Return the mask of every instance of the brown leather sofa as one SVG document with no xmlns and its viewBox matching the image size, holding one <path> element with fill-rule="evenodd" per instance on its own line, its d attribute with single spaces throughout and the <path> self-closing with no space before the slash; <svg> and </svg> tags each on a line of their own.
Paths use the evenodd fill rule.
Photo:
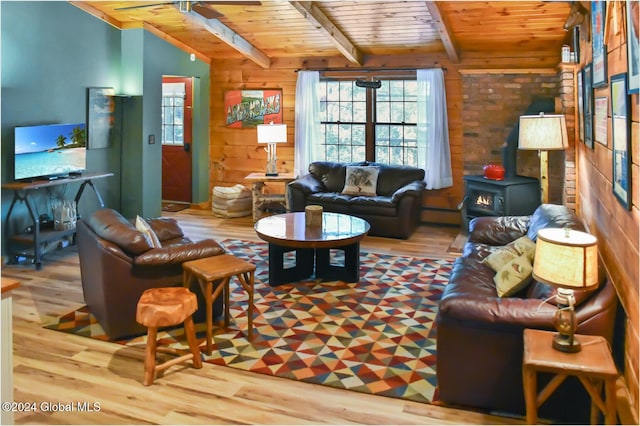
<svg viewBox="0 0 640 426">
<path fill-rule="evenodd" d="M 90 310 L 110 338 L 117 339 L 146 333 L 146 328 L 136 322 L 136 307 L 141 294 L 147 289 L 182 285 L 182 262 L 221 254 L 226 251 L 216 242 L 210 239 L 195 242 L 184 236 L 182 230 L 173 218 L 160 218 L 146 219 L 160 241 L 163 247 L 153 248 L 143 234 L 137 230 L 133 223 L 113 209 L 101 209 L 92 214 L 87 220 L 78 220 L 76 239 L 78 246 L 84 300 Z M 197 321 L 205 319 L 204 299 L 198 285 L 194 284 L 191 290 L 197 295 L 199 308 L 193 318 Z M 214 317 L 222 313 L 221 297 L 214 306 Z"/>
<path fill-rule="evenodd" d="M 542 204 L 531 216 L 485 217 L 472 219 L 469 226 L 469 238 L 463 250 L 462 256 L 455 261 L 450 278 L 441 299 L 436 320 L 437 338 L 437 379 L 440 400 L 451 405 L 467 406 L 520 415 L 526 414 L 522 384 L 523 330 L 527 328 L 554 330 L 552 319 L 556 307 L 554 298 L 549 299 L 555 292 L 550 286 L 533 281 L 515 296 L 498 298 L 493 280 L 495 272 L 480 261 L 490 253 L 524 235 L 535 241 L 538 230 L 547 227 L 567 227 L 584 231 L 581 220 L 564 206 Z M 600 286 L 594 292 L 576 292 L 577 333 L 604 336 L 611 344 L 617 301 L 614 285 L 605 277 L 604 268 L 600 267 Z M 539 417 L 565 422 L 589 423 L 589 398 L 582 386 L 574 377 L 569 377 L 539 409 Z M 538 382 L 539 390 L 550 379 L 551 375 L 539 375 Z"/>
<path fill-rule="evenodd" d="M 309 165 L 309 173 L 290 183 L 287 188 L 290 212 L 304 211 L 306 205 L 321 205 L 325 211 L 352 215 L 366 220 L 371 226 L 369 235 L 406 239 L 412 234 L 419 224 L 425 173 L 423 169 L 408 166 L 392 165 L 370 162 L 345 163 L 329 162 L 314 162 Z M 345 184 L 346 170 L 347 165 L 360 166 L 374 166 L 379 167 L 376 191 L 376 196 L 357 196 L 341 194 Z"/>
</svg>

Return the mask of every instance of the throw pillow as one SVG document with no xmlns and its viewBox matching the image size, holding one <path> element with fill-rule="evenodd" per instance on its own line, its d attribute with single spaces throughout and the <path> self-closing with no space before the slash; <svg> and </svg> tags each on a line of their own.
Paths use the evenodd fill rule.
<svg viewBox="0 0 640 426">
<path fill-rule="evenodd" d="M 145 237 L 153 249 L 154 248 L 158 248 L 162 247 L 159 239 L 156 234 L 148 223 L 141 217 L 137 214 L 135 225 L 137 230 L 141 232 Z"/>
<path fill-rule="evenodd" d="M 526 236 L 524 236 L 517 239 L 505 246 L 493 252 L 481 262 L 484 263 L 496 272 L 500 271 L 508 262 L 522 255 L 526 255 L 526 256 L 530 263 L 533 263 L 535 252 L 535 243 Z"/>
<path fill-rule="evenodd" d="M 517 293 L 529 284 L 531 280 L 533 268 L 526 255 L 522 255 L 513 259 L 503 266 L 503 268 L 498 271 L 494 277 L 494 282 L 496 285 L 496 290 L 499 297 L 508 297 Z"/>
<path fill-rule="evenodd" d="M 370 166 L 346 166 L 346 170 L 345 185 L 341 194 L 359 196 L 377 196 L 376 191 L 379 168 Z"/>
</svg>

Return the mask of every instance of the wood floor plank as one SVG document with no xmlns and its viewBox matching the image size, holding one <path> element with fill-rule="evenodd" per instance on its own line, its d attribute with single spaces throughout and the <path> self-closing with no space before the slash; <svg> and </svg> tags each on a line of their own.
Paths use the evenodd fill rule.
<svg viewBox="0 0 640 426">
<path fill-rule="evenodd" d="M 511 424 L 523 421 L 452 408 L 365 394 L 263 375 L 205 363 L 202 369 L 191 368 L 190 362 L 171 367 L 149 387 L 142 386 L 144 350 L 140 347 L 128 347 L 44 329 L 41 325 L 83 305 L 77 247 L 70 247 L 47 254 L 41 271 L 35 271 L 31 265 L 4 265 L 1 274 L 19 279 L 22 285 L 13 292 L 14 334 L 14 372 L 15 400 L 23 402 L 99 402 L 100 412 L 24 412 L 15 414 L 15 424 L 457 424 Z M 446 251 L 458 232 L 456 227 L 422 225 L 408 241 L 366 236 L 361 245 L 363 251 L 367 251 L 438 259 L 455 257 Z M 162 213 L 168 217 L 176 217 L 188 237 L 196 239 L 211 238 L 221 241 L 228 239 L 258 240 L 250 217 L 231 219 L 216 218 L 204 210 L 189 209 L 176 213 Z"/>
</svg>

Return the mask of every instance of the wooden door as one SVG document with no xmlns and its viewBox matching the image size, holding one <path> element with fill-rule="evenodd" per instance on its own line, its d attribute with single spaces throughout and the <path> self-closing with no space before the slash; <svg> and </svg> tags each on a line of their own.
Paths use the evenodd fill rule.
<svg viewBox="0 0 640 426">
<path fill-rule="evenodd" d="M 162 201 L 170 201 L 190 203 L 192 199 L 192 99 L 192 79 L 184 77 L 163 77 L 162 116 Z"/>
</svg>

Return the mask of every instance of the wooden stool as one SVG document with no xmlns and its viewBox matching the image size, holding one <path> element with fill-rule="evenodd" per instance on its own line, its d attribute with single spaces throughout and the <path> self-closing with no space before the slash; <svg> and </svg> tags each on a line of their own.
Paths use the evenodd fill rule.
<svg viewBox="0 0 640 426">
<path fill-rule="evenodd" d="M 137 305 L 136 321 L 142 325 L 148 327 L 147 341 L 145 357 L 145 368 L 143 384 L 147 387 L 153 383 L 155 372 L 163 370 L 188 359 L 192 359 L 194 368 L 202 368 L 202 361 L 200 351 L 197 343 L 192 315 L 197 309 L 197 298 L 195 294 L 183 287 L 169 287 L 165 288 L 154 288 L 145 290 L 141 296 Z M 156 366 L 156 351 L 162 352 L 177 353 L 173 350 L 157 347 L 157 332 L 159 327 L 173 326 L 184 322 L 184 331 L 187 338 L 191 353 L 176 358 Z"/>
<path fill-rule="evenodd" d="M 183 263 L 183 285 L 188 289 L 194 277 L 198 280 L 206 301 L 206 328 L 207 354 L 211 354 L 212 346 L 213 309 L 212 304 L 224 290 L 224 315 L 225 327 L 229 326 L 229 282 L 231 277 L 236 276 L 241 285 L 248 294 L 249 298 L 248 305 L 248 341 L 253 339 L 254 274 L 256 267 L 251 263 L 228 254 L 210 257 L 191 261 Z M 214 290 L 214 284 L 217 280 L 218 282 Z"/>
<path fill-rule="evenodd" d="M 618 374 L 608 343 L 603 336 L 576 335 L 582 345 L 582 351 L 575 353 L 566 353 L 558 351 L 552 347 L 553 332 L 541 330 L 524 329 L 523 382 L 526 406 L 526 414 L 527 424 L 537 424 L 537 410 L 565 379 L 569 375 L 577 376 L 591 397 L 591 424 L 597 424 L 599 411 L 604 414 L 605 424 L 616 424 L 616 381 Z M 537 394 L 537 372 L 547 372 L 556 374 L 539 394 Z M 601 398 L 602 385 L 604 381 L 605 399 Z"/>
</svg>

